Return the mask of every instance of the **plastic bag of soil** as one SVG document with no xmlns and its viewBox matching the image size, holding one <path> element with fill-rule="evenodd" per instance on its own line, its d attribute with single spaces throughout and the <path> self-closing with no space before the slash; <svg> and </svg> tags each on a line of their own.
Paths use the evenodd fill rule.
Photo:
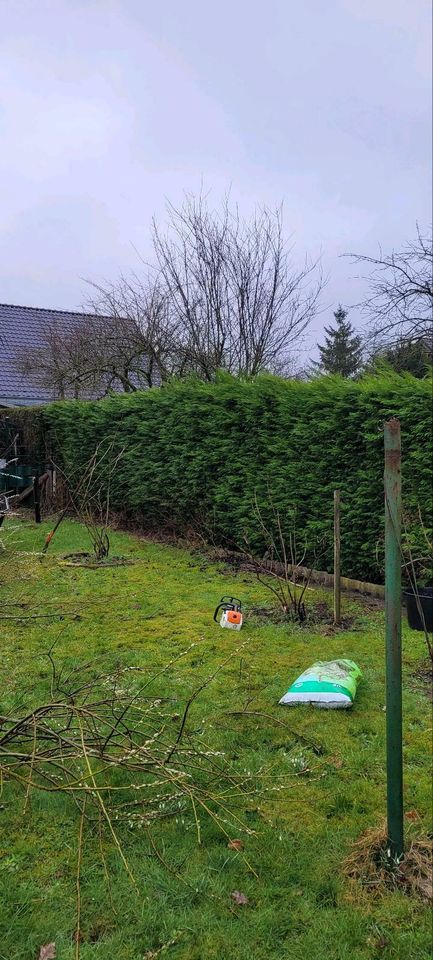
<svg viewBox="0 0 433 960">
<path fill-rule="evenodd" d="M 351 707 L 356 696 L 357 684 L 362 675 L 361 670 L 353 661 L 345 659 L 326 662 L 318 661 L 305 671 L 292 685 L 284 696 L 278 702 L 283 705 L 311 704 L 318 707 L 332 709 L 346 709 Z"/>
</svg>

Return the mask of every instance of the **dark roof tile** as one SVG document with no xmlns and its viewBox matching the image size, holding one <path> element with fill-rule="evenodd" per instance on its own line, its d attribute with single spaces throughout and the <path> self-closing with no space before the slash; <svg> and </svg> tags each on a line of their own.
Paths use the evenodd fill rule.
<svg viewBox="0 0 433 960">
<path fill-rule="evenodd" d="M 23 348 L 37 346 L 41 343 L 44 326 L 54 323 L 60 332 L 71 333 L 87 316 L 81 313 L 4 304 L 0 304 L 0 406 L 19 405 L 31 405 L 47 403 L 54 399 L 54 392 L 23 375 L 17 370 L 16 357 Z"/>
</svg>

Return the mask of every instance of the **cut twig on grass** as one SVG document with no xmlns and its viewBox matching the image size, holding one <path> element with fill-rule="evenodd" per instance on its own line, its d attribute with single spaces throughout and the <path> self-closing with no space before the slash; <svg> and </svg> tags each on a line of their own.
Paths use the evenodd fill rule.
<svg viewBox="0 0 433 960">
<path fill-rule="evenodd" d="M 54 619 L 58 618 L 63 619 L 67 617 L 75 619 L 78 613 L 53 612 L 49 614 L 17 615 L 10 615 L 0 616 L 0 620 L 5 621 L 23 621 L 45 619 Z"/>
<path fill-rule="evenodd" d="M 173 755 L 180 740 L 181 739 L 189 711 L 194 701 L 199 695 L 205 687 L 209 685 L 212 681 L 231 660 L 236 657 L 239 652 L 246 646 L 247 641 L 245 641 L 224 660 L 217 668 L 193 693 L 187 702 L 175 741 L 168 754 L 165 762 L 168 763 Z"/>
<path fill-rule="evenodd" d="M 173 946 L 179 943 L 183 935 L 183 931 L 179 931 L 174 937 L 157 948 L 152 950 L 148 950 L 143 956 L 143 960 L 155 960 L 168 950 Z"/>
<path fill-rule="evenodd" d="M 316 756 L 322 756 L 325 751 L 322 745 L 318 744 L 311 739 L 302 735 L 290 728 L 280 719 L 267 714 L 261 711 L 240 710 L 238 711 L 225 711 L 219 716 L 249 717 L 262 718 L 284 727 L 285 731 L 297 741 L 308 747 L 314 752 Z"/>
<path fill-rule="evenodd" d="M 76 888 L 76 901 L 77 905 L 76 914 L 75 951 L 75 960 L 79 960 L 80 954 L 81 928 L 81 869 L 83 842 L 86 800 L 85 798 L 83 805 L 80 820 L 78 836 L 77 855 Z"/>
<path fill-rule="evenodd" d="M 137 673 L 124 666 L 109 674 L 95 671 L 93 663 L 74 669 L 67 675 L 55 661 L 52 647 L 47 654 L 50 664 L 47 680 L 49 695 L 47 701 L 17 715 L 13 712 L 0 717 L 0 775 L 6 783 L 14 781 L 24 789 L 26 810 L 33 791 L 62 794 L 77 805 L 80 815 L 79 845 L 83 843 L 84 822 L 97 828 L 102 843 L 101 828 L 103 824 L 133 886 L 138 887 L 124 851 L 123 830 L 144 828 L 155 851 L 151 830 L 158 822 L 170 818 L 181 822 L 185 829 L 195 829 L 199 844 L 202 836 L 202 820 L 215 825 L 227 843 L 235 835 L 248 837 L 255 833 L 237 813 L 240 806 L 244 811 L 280 791 L 289 789 L 290 779 L 296 772 L 276 771 L 273 757 L 253 773 L 228 765 L 226 756 L 212 744 L 205 743 L 202 734 L 188 728 L 190 712 L 199 695 L 244 647 L 245 642 L 199 684 L 187 700 L 183 710 L 173 714 L 173 701 L 150 694 L 149 687 L 186 653 L 176 656 L 156 674 L 149 674 L 137 687 Z M 81 854 L 79 849 L 77 864 L 77 915 L 80 909 L 79 873 Z M 257 875 L 245 851 L 238 853 L 250 872 Z"/>
<path fill-rule="evenodd" d="M 99 849 L 108 893 L 111 909 L 114 916 L 117 916 L 117 912 L 113 898 L 111 881 L 103 846 L 102 823 L 102 816 L 101 811 L 98 820 L 98 835 Z"/>
</svg>

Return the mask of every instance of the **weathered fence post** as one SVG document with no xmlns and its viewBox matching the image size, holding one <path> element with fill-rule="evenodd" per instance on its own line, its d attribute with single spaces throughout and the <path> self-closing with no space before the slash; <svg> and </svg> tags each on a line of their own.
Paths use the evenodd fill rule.
<svg viewBox="0 0 433 960">
<path fill-rule="evenodd" d="M 388 857 L 394 864 L 402 859 L 404 852 L 403 819 L 403 769 L 402 746 L 402 678 L 401 655 L 401 450 L 400 423 L 396 418 L 384 423 L 385 468 L 384 475 L 385 499 L 385 605 L 386 627 L 386 732 L 387 754 L 387 806 Z"/>
<path fill-rule="evenodd" d="M 40 504 L 41 496 L 40 477 L 38 472 L 33 479 L 33 491 L 34 501 L 35 521 L 38 525 L 41 521 L 41 508 Z"/>
<path fill-rule="evenodd" d="M 341 618 L 341 582 L 340 559 L 340 491 L 335 489 L 334 494 L 334 623 L 339 625 Z"/>
</svg>

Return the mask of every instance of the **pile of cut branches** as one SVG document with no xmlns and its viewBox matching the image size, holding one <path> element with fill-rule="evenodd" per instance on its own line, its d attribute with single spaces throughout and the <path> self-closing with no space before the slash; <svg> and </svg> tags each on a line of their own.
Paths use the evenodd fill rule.
<svg viewBox="0 0 433 960">
<path fill-rule="evenodd" d="M 157 675 L 147 675 L 142 668 L 123 666 L 110 673 L 96 673 L 93 665 L 78 666 L 67 673 L 57 665 L 51 653 L 50 690 L 46 701 L 24 712 L 0 716 L 0 774 L 6 784 L 12 780 L 23 788 L 25 810 L 34 790 L 61 793 L 73 800 L 87 819 L 105 823 L 129 874 L 117 830 L 121 823 L 150 831 L 157 820 L 180 816 L 195 831 L 200 844 L 202 817 L 210 818 L 229 840 L 234 835 L 255 833 L 238 815 L 239 808 L 244 811 L 261 799 L 287 787 L 287 778 L 297 773 L 262 769 L 253 773 L 230 768 L 224 753 L 205 742 L 205 728 L 190 728 L 188 717 L 192 705 L 202 691 L 234 656 L 239 655 L 239 648 L 194 690 L 179 713 L 176 699 L 157 696 L 153 693 L 156 681 L 192 648 L 170 661 Z"/>
</svg>

